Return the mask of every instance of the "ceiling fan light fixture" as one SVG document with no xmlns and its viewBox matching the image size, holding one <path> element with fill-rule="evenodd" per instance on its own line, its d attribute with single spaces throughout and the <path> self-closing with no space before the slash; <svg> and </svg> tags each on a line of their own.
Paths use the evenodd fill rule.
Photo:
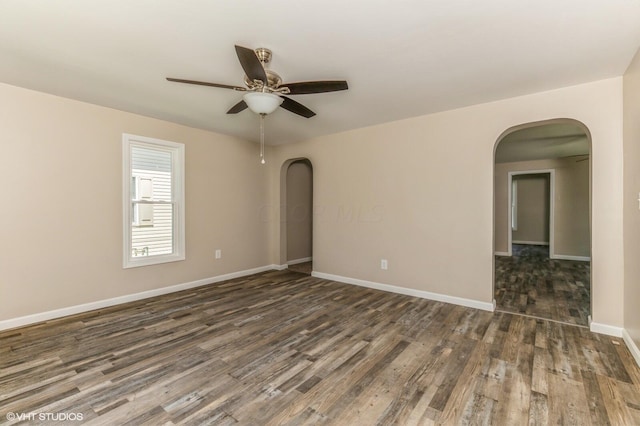
<svg viewBox="0 0 640 426">
<path fill-rule="evenodd" d="M 243 98 L 250 110 L 257 114 L 269 114 L 276 110 L 283 102 L 283 98 L 280 97 L 271 93 L 261 92 L 250 92 L 243 95 Z"/>
</svg>

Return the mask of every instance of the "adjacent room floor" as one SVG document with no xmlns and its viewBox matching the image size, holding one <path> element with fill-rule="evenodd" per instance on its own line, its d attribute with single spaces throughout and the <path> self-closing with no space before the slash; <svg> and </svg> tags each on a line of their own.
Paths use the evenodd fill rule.
<svg viewBox="0 0 640 426">
<path fill-rule="evenodd" d="M 549 259 L 549 246 L 513 244 L 512 257 L 504 256 L 496 256 L 495 265 L 495 296 L 497 309 L 587 327 L 591 304 L 590 295 L 590 262 Z"/>
<path fill-rule="evenodd" d="M 640 424 L 640 371 L 622 339 L 591 333 L 588 329 L 501 312 L 495 313 L 338 283 L 285 270 L 267 272 L 0 333 L 0 422 L 5 421 L 7 413 L 74 413 L 90 424 L 217 424 L 333 424 L 337 425 L 442 424 Z"/>
<path fill-rule="evenodd" d="M 288 265 L 289 270 L 301 273 L 308 275 L 311 275 L 312 271 L 312 261 L 301 263 L 296 264 Z"/>
</svg>

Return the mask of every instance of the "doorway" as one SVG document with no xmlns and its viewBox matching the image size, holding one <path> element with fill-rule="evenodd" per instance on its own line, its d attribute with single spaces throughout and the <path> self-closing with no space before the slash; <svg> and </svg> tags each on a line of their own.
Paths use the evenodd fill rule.
<svg viewBox="0 0 640 426">
<path fill-rule="evenodd" d="M 494 165 L 494 298 L 497 310 L 587 327 L 589 323 L 592 303 L 591 299 L 590 184 L 590 136 L 585 126 L 574 120 L 565 119 L 530 124 L 510 129 L 496 142 Z"/>
<path fill-rule="evenodd" d="M 298 159 L 287 163 L 285 173 L 285 207 L 282 211 L 285 215 L 282 225 L 285 230 L 286 246 L 286 265 L 289 270 L 310 275 L 312 271 L 312 251 L 313 243 L 312 239 L 313 221 L 313 169 L 309 159 Z"/>
<path fill-rule="evenodd" d="M 514 247 L 520 251 L 527 248 L 525 246 L 541 246 L 547 248 L 536 250 L 540 252 L 546 251 L 548 258 L 552 257 L 554 250 L 554 202 L 555 170 L 550 169 L 546 170 L 516 171 L 508 171 L 508 177 L 510 216 L 507 224 L 508 242 L 508 255 L 512 256 L 514 252 Z"/>
</svg>

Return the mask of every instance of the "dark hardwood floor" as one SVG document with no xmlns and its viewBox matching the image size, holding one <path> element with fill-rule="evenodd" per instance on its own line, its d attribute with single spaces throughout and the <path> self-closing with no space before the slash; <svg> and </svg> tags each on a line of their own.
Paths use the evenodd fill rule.
<svg viewBox="0 0 640 426">
<path fill-rule="evenodd" d="M 517 313 L 583 326 L 589 326 L 588 318 L 590 314 L 591 299 L 590 276 L 590 262 L 549 259 L 549 246 L 525 245 L 513 244 L 512 257 L 496 256 L 495 265 L 495 296 L 497 308 L 504 311 Z"/>
<path fill-rule="evenodd" d="M 621 339 L 591 333 L 588 329 L 504 313 L 493 313 L 328 281 L 285 270 L 268 272 L 0 333 L 0 423 L 7 422 L 7 413 L 56 413 L 82 415 L 83 421 L 54 424 L 152 425 L 171 424 L 259 425 L 268 424 L 403 425 L 416 424 L 574 424 L 579 425 L 640 424 L 640 370 Z"/>
<path fill-rule="evenodd" d="M 301 263 L 290 265 L 288 265 L 288 269 L 291 271 L 302 273 L 307 275 L 311 275 L 312 271 L 312 262 L 310 261 L 308 262 Z"/>
</svg>

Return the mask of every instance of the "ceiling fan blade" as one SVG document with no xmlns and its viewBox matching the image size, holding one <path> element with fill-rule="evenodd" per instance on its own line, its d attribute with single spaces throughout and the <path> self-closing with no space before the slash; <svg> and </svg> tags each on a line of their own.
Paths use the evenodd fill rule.
<svg viewBox="0 0 640 426">
<path fill-rule="evenodd" d="M 308 94 L 330 92 L 346 90 L 348 89 L 347 81 L 342 80 L 338 81 L 315 81 L 281 84 L 280 87 L 288 87 L 291 95 L 300 94 Z"/>
<path fill-rule="evenodd" d="M 309 119 L 317 114 L 315 113 L 303 105 L 298 102 L 284 96 L 280 96 L 283 98 L 283 102 L 280 106 L 285 109 L 289 111 L 304 117 Z"/>
<path fill-rule="evenodd" d="M 267 82 L 267 76 L 262 64 L 253 50 L 241 46 L 235 45 L 236 52 L 241 65 L 247 76 L 251 80 L 259 80 L 265 83 Z"/>
<path fill-rule="evenodd" d="M 246 88 L 242 87 L 214 83 L 198 81 L 173 78 L 167 77 L 166 79 L 169 81 L 189 84 L 200 85 L 214 87 L 222 88 L 231 89 L 239 91 L 246 91 Z"/>
<path fill-rule="evenodd" d="M 248 106 L 244 100 L 242 100 L 235 105 L 228 111 L 227 110 L 227 114 L 235 114 L 240 112 L 246 109 Z"/>
</svg>

